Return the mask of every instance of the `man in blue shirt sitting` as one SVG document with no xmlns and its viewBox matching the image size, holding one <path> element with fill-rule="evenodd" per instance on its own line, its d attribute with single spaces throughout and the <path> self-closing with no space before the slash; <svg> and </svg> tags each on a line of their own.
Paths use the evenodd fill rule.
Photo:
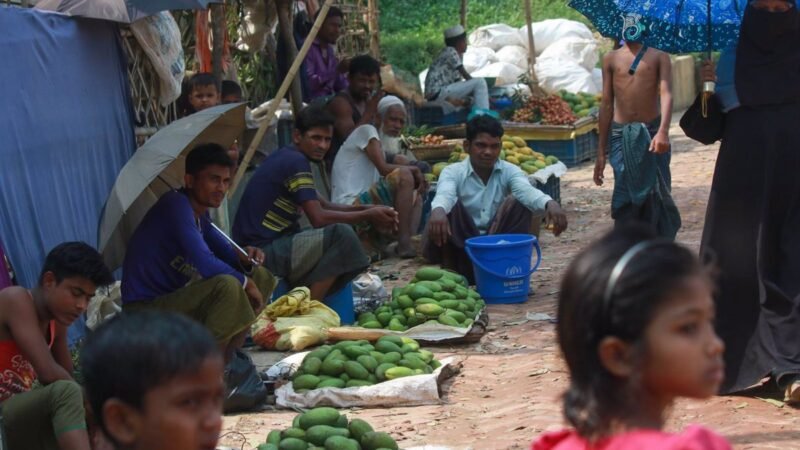
<svg viewBox="0 0 800 450">
<path fill-rule="evenodd" d="M 180 312 L 202 323 L 209 329 L 225 352 L 226 360 L 242 345 L 250 326 L 263 307 L 265 299 L 270 297 L 275 284 L 274 278 L 265 268 L 253 265 L 263 263 L 264 255 L 260 249 L 247 248 L 248 255 L 239 254 L 220 232 L 213 227 L 208 211 L 221 205 L 231 180 L 233 163 L 222 146 L 215 144 L 204 144 L 196 147 L 186 157 L 185 188 L 179 191 L 170 191 L 163 195 L 148 212 L 138 226 L 128 245 L 123 265 L 122 290 L 123 309 L 128 310 L 151 308 Z"/>
<path fill-rule="evenodd" d="M 532 186 L 526 175 L 519 167 L 499 159 L 504 131 L 499 121 L 486 115 L 479 115 L 467 123 L 464 150 L 469 153 L 469 158 L 446 167 L 440 175 L 429 221 L 423 241 L 423 254 L 430 262 L 440 264 L 445 268 L 457 271 L 473 282 L 474 278 L 472 264 L 464 249 L 465 241 L 472 237 L 488 234 L 526 234 L 530 232 L 534 211 L 545 210 L 545 219 L 556 236 L 567 228 L 567 218 L 559 204 L 547 195 Z"/>
</svg>

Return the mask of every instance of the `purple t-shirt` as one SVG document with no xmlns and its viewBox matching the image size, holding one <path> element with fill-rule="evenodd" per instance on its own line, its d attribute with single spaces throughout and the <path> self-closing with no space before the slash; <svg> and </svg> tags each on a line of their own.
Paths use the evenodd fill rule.
<svg viewBox="0 0 800 450">
<path fill-rule="evenodd" d="M 310 47 L 304 62 L 307 76 L 309 93 L 311 100 L 321 97 L 335 94 L 337 92 L 345 89 L 348 85 L 346 77 L 338 72 L 337 67 L 339 63 L 332 45 L 319 43 L 319 40 L 315 40 Z M 326 57 L 323 56 L 323 50 L 325 51 Z"/>
<path fill-rule="evenodd" d="M 163 195 L 147 213 L 136 229 L 127 247 L 123 268 L 121 291 L 123 303 L 152 300 L 157 297 L 171 293 L 185 286 L 196 273 L 205 279 L 218 275 L 230 275 L 244 283 L 245 276 L 233 267 L 239 267 L 239 261 L 235 251 L 225 238 L 211 226 L 211 220 L 207 214 L 197 221 L 187 196 L 179 191 L 170 191 Z"/>
</svg>

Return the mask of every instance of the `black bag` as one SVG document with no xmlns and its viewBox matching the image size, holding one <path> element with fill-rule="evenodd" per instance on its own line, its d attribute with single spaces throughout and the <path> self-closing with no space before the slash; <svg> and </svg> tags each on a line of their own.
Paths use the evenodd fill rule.
<svg viewBox="0 0 800 450">
<path fill-rule="evenodd" d="M 705 108 L 703 102 L 704 93 L 701 92 L 697 97 L 693 103 L 680 119 L 680 126 L 684 132 L 688 137 L 701 143 L 707 145 L 711 144 L 721 139 L 724 131 L 725 115 L 719 100 L 715 94 L 707 98 Z M 703 113 L 705 109 L 705 117 Z"/>
<path fill-rule="evenodd" d="M 233 357 L 226 367 L 225 372 L 226 394 L 223 404 L 224 413 L 244 412 L 252 410 L 266 401 L 267 391 L 265 386 L 258 372 L 249 355 L 241 350 L 236 350 Z"/>
</svg>

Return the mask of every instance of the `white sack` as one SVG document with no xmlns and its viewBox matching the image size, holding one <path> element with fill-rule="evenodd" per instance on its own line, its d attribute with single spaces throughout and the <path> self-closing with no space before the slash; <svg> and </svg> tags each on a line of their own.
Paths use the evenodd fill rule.
<svg viewBox="0 0 800 450">
<path fill-rule="evenodd" d="M 524 70 L 526 70 L 528 66 L 528 52 L 525 47 L 518 45 L 513 45 L 511 46 L 506 46 L 497 51 L 496 54 L 497 60 L 500 62 L 512 64 Z"/>
<path fill-rule="evenodd" d="M 578 63 L 587 70 L 591 71 L 595 68 L 599 60 L 598 50 L 598 46 L 595 39 L 587 39 L 576 37 L 565 37 L 555 42 L 546 48 L 540 55 L 542 59 L 563 57 L 568 58 Z"/>
<path fill-rule="evenodd" d="M 573 60 L 566 58 L 543 58 L 537 60 L 535 67 L 536 74 L 540 84 L 546 90 L 555 92 L 563 89 L 572 93 L 578 93 L 583 92 L 595 95 L 600 92 L 600 88 L 595 84 L 592 73 Z"/>
<path fill-rule="evenodd" d="M 496 78 L 495 86 L 502 86 L 517 83 L 520 76 L 525 73 L 525 70 L 513 64 L 498 62 L 489 65 L 481 69 L 470 74 L 473 78 L 484 77 L 491 77 Z"/>
<path fill-rule="evenodd" d="M 582 23 L 565 19 L 550 19 L 539 22 L 534 22 L 532 25 L 534 37 L 534 43 L 537 55 L 540 54 L 556 41 L 568 37 L 576 37 L 586 39 L 593 39 L 592 33 L 587 26 Z M 527 26 L 523 25 L 518 31 L 518 34 L 523 46 L 528 48 Z"/>
<path fill-rule="evenodd" d="M 452 357 L 441 360 L 442 366 L 430 374 L 410 376 L 382 382 L 371 386 L 344 388 L 328 388 L 316 389 L 303 393 L 298 393 L 294 391 L 292 382 L 276 389 L 276 403 L 279 407 L 288 408 L 310 408 L 320 406 L 329 406 L 342 408 L 355 407 L 390 407 L 428 405 L 440 403 L 439 385 L 448 377 L 453 375 L 450 365 L 455 361 Z M 292 355 L 296 364 L 298 364 L 297 355 Z M 287 366 L 283 361 L 275 365 Z M 278 371 L 285 374 L 285 368 Z"/>
<path fill-rule="evenodd" d="M 498 61 L 497 55 L 495 53 L 491 48 L 483 47 L 469 47 L 463 56 L 463 66 L 468 73 L 478 70 L 490 64 Z"/>
<path fill-rule="evenodd" d="M 423 97 L 425 94 L 425 84 L 427 76 L 429 70 L 427 67 L 426 69 L 422 71 L 419 75 L 420 86 Z"/>
<path fill-rule="evenodd" d="M 603 74 L 602 69 L 598 68 L 593 68 L 592 73 L 593 81 L 600 91 L 602 91 L 603 87 Z"/>
<path fill-rule="evenodd" d="M 470 46 L 479 47 L 488 47 L 495 51 L 509 45 L 521 45 L 519 34 L 516 29 L 504 24 L 494 24 L 481 27 L 469 34 L 468 41 Z"/>
</svg>

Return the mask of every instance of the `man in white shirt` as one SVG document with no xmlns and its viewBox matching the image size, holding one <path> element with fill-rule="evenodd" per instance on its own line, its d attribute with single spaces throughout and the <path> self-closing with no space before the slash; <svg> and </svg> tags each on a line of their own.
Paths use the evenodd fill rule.
<svg viewBox="0 0 800 450">
<path fill-rule="evenodd" d="M 544 210 L 547 224 L 557 236 L 567 228 L 567 218 L 559 204 L 550 197 L 532 186 L 524 172 L 513 164 L 498 159 L 502 146 L 501 139 L 504 131 L 499 121 L 486 115 L 479 115 L 467 123 L 464 150 L 469 153 L 469 158 L 445 168 L 440 175 L 424 240 L 424 256 L 430 261 L 456 271 L 467 277 L 471 283 L 474 279 L 472 265 L 464 250 L 465 240 L 475 236 L 489 234 L 526 234 L 530 231 L 534 211 Z"/>
<path fill-rule="evenodd" d="M 411 244 L 411 236 L 419 225 L 423 194 L 428 188 L 422 173 L 418 167 L 388 163 L 381 143 L 382 139 L 398 137 L 405 123 L 406 117 L 405 106 L 399 98 L 392 96 L 384 96 L 379 103 L 377 128 L 370 124 L 359 126 L 351 133 L 342 145 L 334 161 L 332 172 L 332 202 L 347 205 L 384 205 L 394 207 L 399 217 L 396 254 L 404 258 L 413 258 L 416 254 Z M 356 227 L 369 253 L 379 252 L 388 243 L 385 235 L 381 235 L 378 230 L 365 225 Z"/>
</svg>

